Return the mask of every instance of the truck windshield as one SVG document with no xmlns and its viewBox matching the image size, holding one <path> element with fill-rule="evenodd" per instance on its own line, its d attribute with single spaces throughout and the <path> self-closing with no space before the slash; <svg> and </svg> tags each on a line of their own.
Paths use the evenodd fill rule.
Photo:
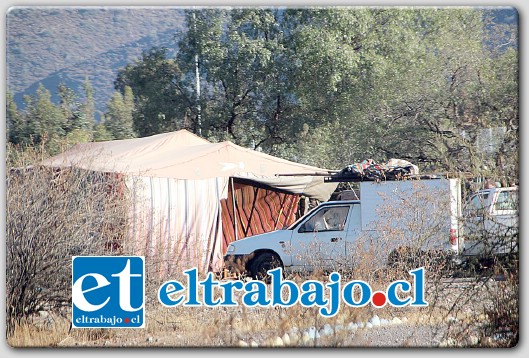
<svg viewBox="0 0 529 358">
<path fill-rule="evenodd" d="M 308 217 L 314 213 L 319 207 L 317 206 L 315 207 L 309 211 L 304 215 L 299 218 L 292 224 L 285 229 L 287 230 L 292 230 L 296 228 L 306 217 Z"/>
</svg>

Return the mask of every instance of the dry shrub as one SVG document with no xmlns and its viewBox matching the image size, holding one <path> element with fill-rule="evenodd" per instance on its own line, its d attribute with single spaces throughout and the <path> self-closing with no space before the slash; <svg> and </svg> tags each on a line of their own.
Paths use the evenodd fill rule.
<svg viewBox="0 0 529 358">
<path fill-rule="evenodd" d="M 462 278 L 458 277 L 446 283 L 443 290 L 439 290 L 438 294 L 441 299 L 435 303 L 436 308 L 445 312 L 448 326 L 443 338 L 449 345 L 464 347 L 474 346 L 479 347 L 513 347 L 518 343 L 519 335 L 519 267 L 516 259 L 506 265 L 504 260 L 492 257 L 490 267 L 486 270 L 473 268 L 466 272 L 466 277 Z M 448 295 L 453 296 L 450 301 L 445 300 Z"/>
<path fill-rule="evenodd" d="M 107 329 L 83 329 L 71 330 L 71 319 L 60 314 L 48 313 L 47 312 L 30 318 L 19 324 L 16 324 L 12 334 L 7 341 L 11 347 L 21 348 L 54 347 L 89 345 L 100 340 L 107 340 L 115 337 L 115 331 Z"/>
<path fill-rule="evenodd" d="M 483 215 L 481 225 L 465 225 L 464 233 L 467 238 L 473 239 L 473 244 L 477 243 L 480 250 L 474 251 L 475 255 L 464 257 L 461 265 L 450 267 L 449 274 L 444 276 L 442 282 L 430 293 L 432 310 L 448 325 L 443 335 L 444 343 L 449 346 L 468 347 L 512 347 L 517 344 L 519 336 L 519 271 L 518 232 L 511 227 L 498 225 L 495 230 L 485 229 Z M 464 224 L 468 223 L 468 218 L 463 217 Z M 472 247 L 467 240 L 466 245 Z"/>
<path fill-rule="evenodd" d="M 511 267 L 507 270 L 502 267 L 496 268 L 495 273 L 496 277 L 503 279 L 497 282 L 497 286 L 490 292 L 491 304 L 485 308 L 484 313 L 487 319 L 481 331 L 480 340 L 484 346 L 505 347 L 513 347 L 518 343 L 519 337 L 519 271 L 517 265 L 513 268 Z"/>
<path fill-rule="evenodd" d="M 92 172 L 74 168 L 60 169 L 39 166 L 41 155 L 37 150 L 28 149 L 24 152 L 10 153 L 9 157 L 15 160 L 9 164 L 7 173 L 6 262 L 6 279 L 7 333 L 8 337 L 13 334 L 15 325 L 30 321 L 31 317 L 45 311 L 55 311 L 71 305 L 71 266 L 72 256 L 89 255 L 109 255 L 120 253 L 120 243 L 126 232 L 127 220 L 127 202 L 121 178 L 109 174 Z M 8 151 L 13 152 L 14 148 L 8 146 Z"/>
</svg>

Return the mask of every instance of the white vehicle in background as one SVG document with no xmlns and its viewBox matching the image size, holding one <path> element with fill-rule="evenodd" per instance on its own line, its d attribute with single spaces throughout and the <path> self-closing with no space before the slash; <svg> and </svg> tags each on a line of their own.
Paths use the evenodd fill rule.
<svg viewBox="0 0 529 358">
<path fill-rule="evenodd" d="M 464 243 L 460 237 L 461 187 L 459 179 L 427 179 L 419 180 L 369 182 L 360 182 L 360 200 L 329 201 L 321 204 L 287 228 L 239 240 L 231 243 L 224 258 L 225 268 L 233 274 L 245 274 L 257 279 L 266 279 L 266 271 L 280 266 L 287 272 L 312 272 L 316 270 L 329 271 L 350 268 L 362 262 L 370 268 L 375 269 L 413 257 L 423 259 L 429 257 L 456 257 L 461 253 Z"/>
<path fill-rule="evenodd" d="M 513 187 L 504 187 L 485 189 L 477 192 L 470 196 L 463 210 L 463 226 L 465 238 L 463 257 L 467 259 L 476 258 L 483 260 L 489 260 L 497 257 L 511 259 L 518 253 L 519 202 L 518 197 L 518 186 Z"/>
</svg>

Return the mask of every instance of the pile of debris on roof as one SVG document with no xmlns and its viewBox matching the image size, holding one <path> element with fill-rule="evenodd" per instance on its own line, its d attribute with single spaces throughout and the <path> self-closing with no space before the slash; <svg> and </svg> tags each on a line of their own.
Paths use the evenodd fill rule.
<svg viewBox="0 0 529 358">
<path fill-rule="evenodd" d="M 385 163 L 378 163 L 371 159 L 364 160 L 360 163 L 356 163 L 349 165 L 331 176 L 328 181 L 349 181 L 356 180 L 360 181 L 367 180 L 395 180 L 402 179 L 406 177 L 415 176 L 419 174 L 419 170 L 417 166 L 408 161 L 401 159 L 396 159 L 392 158 Z"/>
</svg>

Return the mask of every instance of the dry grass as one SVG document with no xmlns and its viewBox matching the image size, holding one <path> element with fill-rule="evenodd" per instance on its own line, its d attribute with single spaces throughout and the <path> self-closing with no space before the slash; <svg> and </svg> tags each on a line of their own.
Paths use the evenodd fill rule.
<svg viewBox="0 0 529 358">
<path fill-rule="evenodd" d="M 355 333 L 345 330 L 310 341 L 304 341 L 301 334 L 295 335 L 294 331 L 303 332 L 312 327 L 319 329 L 328 324 L 334 327 L 352 322 L 366 322 L 374 315 L 391 320 L 395 317 L 406 318 L 406 324 L 402 326 L 402 335 L 408 337 L 401 346 L 414 346 L 413 327 L 426 327 L 432 331 L 439 330 L 454 345 L 465 347 L 475 344 L 478 338 L 479 345 L 490 346 L 493 342 L 485 336 L 492 328 L 491 309 L 496 308 L 497 317 L 502 313 L 495 299 L 505 296 L 505 285 L 509 285 L 508 281 L 499 282 L 468 279 L 445 279 L 441 281 L 427 281 L 426 300 L 430 303 L 430 307 L 418 308 L 407 307 L 399 308 L 388 306 L 378 309 L 369 305 L 361 308 L 353 308 L 342 305 L 337 315 L 331 318 L 322 317 L 316 307 L 308 308 L 298 305 L 288 308 L 249 308 L 242 305 L 235 307 L 164 307 L 152 297 L 154 285 L 146 290 L 148 294 L 146 305 L 146 323 L 143 329 L 70 329 L 70 317 L 68 313 L 62 316 L 42 317 L 17 325 L 14 335 L 8 339 L 8 344 L 14 347 L 225 347 L 238 347 L 242 341 L 248 344 L 254 343 L 261 347 L 275 347 L 277 337 L 288 335 L 289 343 L 282 342 L 284 346 L 299 347 L 317 346 L 322 347 L 358 347 L 358 343 L 369 345 L 374 344 L 368 330 L 360 330 L 357 334 L 365 340 L 355 340 Z M 510 346 L 507 342 L 495 342 L 496 346 Z M 291 277 L 295 280 L 304 279 Z"/>
<path fill-rule="evenodd" d="M 100 329 L 76 330 L 71 329 L 71 318 L 67 315 L 46 314 L 44 315 L 35 315 L 26 319 L 15 326 L 14 334 L 6 340 L 11 347 L 54 347 L 67 346 L 72 342 L 72 346 L 85 345 L 91 342 L 99 342 L 102 340 L 113 338 L 116 334 L 111 330 Z"/>
<path fill-rule="evenodd" d="M 285 345 L 296 347 L 313 346 L 344 347 L 351 346 L 351 333 L 346 331 L 340 332 L 311 341 L 303 341 L 301 335 L 292 334 L 295 329 L 301 332 L 312 327 L 319 329 L 326 324 L 333 326 L 346 325 L 351 322 L 365 322 L 375 314 L 388 319 L 398 316 L 408 316 L 411 324 L 419 323 L 419 317 L 428 314 L 428 309 L 399 309 L 389 306 L 379 309 L 369 306 L 353 308 L 342 305 L 336 317 L 324 318 L 315 307 L 308 308 L 298 305 L 289 308 L 265 307 L 249 308 L 243 305 L 236 307 L 182 307 L 166 308 L 148 296 L 146 307 L 146 323 L 144 329 L 114 329 L 102 330 L 69 328 L 69 316 L 55 318 L 47 326 L 38 320 L 18 325 L 13 336 L 7 341 L 13 347 L 43 346 L 60 347 L 94 346 L 127 347 L 238 347 L 240 340 L 249 343 L 254 342 L 261 346 L 274 346 L 274 339 L 288 334 L 291 342 Z M 291 278 L 299 281 L 303 278 Z"/>
</svg>

